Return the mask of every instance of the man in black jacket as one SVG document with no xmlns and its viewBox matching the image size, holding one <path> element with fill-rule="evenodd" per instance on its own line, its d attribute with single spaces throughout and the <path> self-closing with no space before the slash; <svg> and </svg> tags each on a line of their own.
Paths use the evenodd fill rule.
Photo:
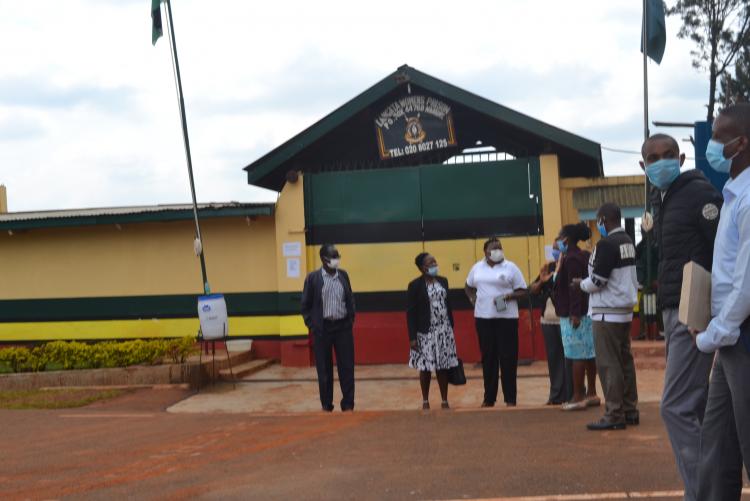
<svg viewBox="0 0 750 501">
<path fill-rule="evenodd" d="M 657 134 L 650 137 L 642 146 L 643 160 L 641 164 L 654 187 L 651 196 L 654 218 L 653 229 L 644 224 L 644 230 L 654 233 L 659 252 L 658 287 L 657 299 L 662 310 L 666 341 L 667 363 L 661 407 L 661 414 L 671 442 L 677 465 L 685 486 L 685 500 L 695 500 L 697 493 L 696 479 L 699 456 L 699 435 L 707 400 L 708 384 L 713 357 L 700 352 L 686 326 L 679 322 L 678 315 L 684 265 L 692 260 L 710 271 L 712 265 L 714 240 L 717 230 L 722 199 L 720 194 L 699 170 L 680 171 L 686 155 L 680 154 L 678 142 L 669 135 Z"/>
<path fill-rule="evenodd" d="M 338 374 L 342 393 L 341 407 L 342 411 L 352 411 L 354 407 L 354 357 L 353 326 L 355 314 L 355 307 L 352 289 L 348 274 L 339 268 L 340 254 L 334 245 L 326 244 L 321 247 L 320 252 L 322 267 L 307 276 L 304 285 L 301 304 L 301 312 L 305 323 L 312 333 L 321 404 L 324 411 L 330 412 L 334 409 L 333 402 L 333 370 L 332 349 L 335 350 Z"/>
</svg>

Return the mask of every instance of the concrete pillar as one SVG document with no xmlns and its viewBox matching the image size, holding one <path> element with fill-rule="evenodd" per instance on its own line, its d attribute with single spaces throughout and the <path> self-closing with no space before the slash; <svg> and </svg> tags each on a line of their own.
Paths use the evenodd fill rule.
<svg viewBox="0 0 750 501">
<path fill-rule="evenodd" d="M 290 297 L 282 293 L 301 293 L 308 268 L 305 236 L 304 179 L 301 172 L 294 182 L 288 181 L 282 190 L 275 211 L 277 286 L 281 297 Z M 300 301 L 296 300 L 291 304 L 279 304 L 282 311 L 279 316 L 279 330 L 281 342 L 281 356 L 282 366 L 310 366 L 310 351 L 307 339 L 290 340 L 285 338 L 307 335 L 307 329 L 298 310 Z"/>
<path fill-rule="evenodd" d="M 557 234 L 562 225 L 562 218 L 560 189 L 559 166 L 557 155 L 554 154 L 540 155 L 540 170 L 544 232 L 545 241 L 551 241 Z"/>
</svg>

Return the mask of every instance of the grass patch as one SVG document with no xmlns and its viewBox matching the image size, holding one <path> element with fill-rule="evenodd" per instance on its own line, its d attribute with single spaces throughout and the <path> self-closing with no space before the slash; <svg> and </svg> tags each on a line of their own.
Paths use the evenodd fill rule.
<svg viewBox="0 0 750 501">
<path fill-rule="evenodd" d="M 98 401 L 110 399 L 124 394 L 127 390 L 119 389 L 106 390 L 84 389 L 54 389 L 38 390 L 0 391 L 0 409 L 57 409 L 82 407 Z"/>
</svg>

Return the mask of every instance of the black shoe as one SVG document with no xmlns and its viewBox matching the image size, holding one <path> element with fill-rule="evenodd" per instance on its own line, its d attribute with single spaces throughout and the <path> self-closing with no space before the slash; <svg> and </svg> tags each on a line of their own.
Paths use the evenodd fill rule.
<svg viewBox="0 0 750 501">
<path fill-rule="evenodd" d="M 626 423 L 613 423 L 606 420 L 602 418 L 599 421 L 587 424 L 587 429 L 594 431 L 622 430 L 626 429 Z"/>
<path fill-rule="evenodd" d="M 354 408 L 352 407 L 342 407 L 341 411 L 344 412 L 353 412 L 354 410 Z"/>
<path fill-rule="evenodd" d="M 322 407 L 322 411 L 327 412 L 331 412 L 334 410 L 334 406 L 332 405 L 328 406 L 324 406 Z"/>
<path fill-rule="evenodd" d="M 637 412 L 632 412 L 634 413 L 626 414 L 625 419 L 625 421 L 627 425 L 639 425 L 640 420 L 639 417 L 639 413 Z"/>
<path fill-rule="evenodd" d="M 483 401 L 481 405 L 482 408 L 489 407 L 494 407 L 494 402 L 492 403 L 488 403 L 490 402 Z"/>
</svg>

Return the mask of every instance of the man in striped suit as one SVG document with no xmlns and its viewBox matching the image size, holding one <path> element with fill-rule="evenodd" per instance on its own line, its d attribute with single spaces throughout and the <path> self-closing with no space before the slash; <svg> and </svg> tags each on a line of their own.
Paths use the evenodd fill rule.
<svg viewBox="0 0 750 501">
<path fill-rule="evenodd" d="M 301 312 L 305 323 L 312 333 L 322 410 L 329 412 L 333 411 L 333 365 L 332 350 L 335 350 L 338 374 L 342 393 L 341 411 L 350 411 L 354 410 L 354 357 L 353 326 L 355 314 L 355 307 L 352 289 L 348 274 L 339 268 L 340 254 L 333 244 L 325 244 L 320 248 L 321 268 L 309 274 L 306 278 L 303 291 Z"/>
</svg>

